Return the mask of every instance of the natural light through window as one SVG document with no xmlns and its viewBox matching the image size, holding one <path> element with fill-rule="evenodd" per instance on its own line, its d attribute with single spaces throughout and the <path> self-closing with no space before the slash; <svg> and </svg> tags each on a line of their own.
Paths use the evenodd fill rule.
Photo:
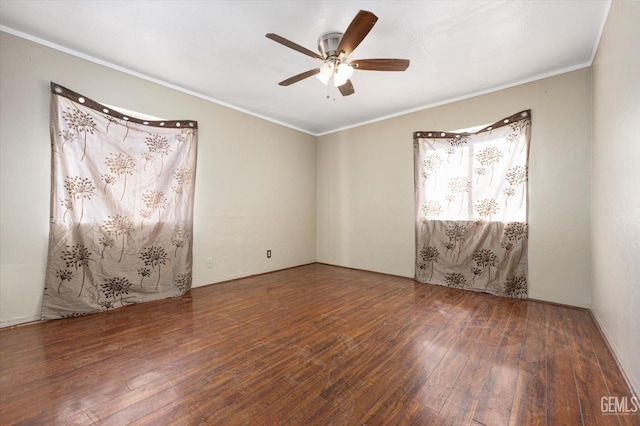
<svg viewBox="0 0 640 426">
<path fill-rule="evenodd" d="M 424 188 L 424 201 L 421 207 L 423 220 L 435 219 L 465 221 L 495 221 L 510 222 L 526 220 L 526 210 L 524 200 L 526 196 L 527 166 L 520 159 L 526 155 L 523 133 L 519 131 L 507 132 L 486 131 L 476 134 L 471 133 L 488 126 L 480 126 L 460 131 L 428 134 L 421 134 L 423 150 L 418 184 Z"/>
<path fill-rule="evenodd" d="M 531 130 L 531 112 L 526 110 L 479 129 L 470 129 L 460 132 L 423 131 L 414 133 L 414 165 L 416 236 L 416 281 L 486 292 L 502 296 L 521 298 L 527 297 L 528 205 L 528 150 Z"/>
</svg>

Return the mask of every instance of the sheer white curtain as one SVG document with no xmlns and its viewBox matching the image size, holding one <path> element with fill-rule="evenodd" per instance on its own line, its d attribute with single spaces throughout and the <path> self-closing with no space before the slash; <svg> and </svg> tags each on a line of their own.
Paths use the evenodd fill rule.
<svg viewBox="0 0 640 426">
<path fill-rule="evenodd" d="M 527 298 L 528 192 L 528 157 L 531 128 L 531 112 L 527 110 L 515 114 L 474 133 L 456 133 L 437 131 L 414 132 L 414 171 L 416 222 L 416 263 L 415 278 L 419 281 L 485 292 L 501 296 Z"/>
<path fill-rule="evenodd" d="M 181 295 L 190 290 L 192 271 L 192 230 L 197 138 L 197 122 L 189 120 L 175 121 L 147 121 L 126 115 L 52 82 L 51 114 L 52 182 L 49 250 L 42 312 L 43 320 L 80 315 L 114 308 L 129 304 Z"/>
</svg>

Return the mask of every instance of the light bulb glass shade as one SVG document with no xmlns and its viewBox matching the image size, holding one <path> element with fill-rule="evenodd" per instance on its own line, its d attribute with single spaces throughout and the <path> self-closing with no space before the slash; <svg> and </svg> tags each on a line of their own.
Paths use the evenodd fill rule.
<svg viewBox="0 0 640 426">
<path fill-rule="evenodd" d="M 317 75 L 317 77 L 323 84 L 327 85 L 329 80 L 334 73 L 334 72 L 335 67 L 333 62 L 326 60 L 320 67 L 320 71 Z"/>
<path fill-rule="evenodd" d="M 341 86 L 347 82 L 348 78 L 345 78 L 337 73 L 334 76 L 334 86 L 337 87 Z"/>
<path fill-rule="evenodd" d="M 324 84 L 327 85 L 330 78 L 331 78 L 331 74 L 327 76 L 321 72 L 317 74 L 316 73 L 316 77 Z"/>
<path fill-rule="evenodd" d="M 337 67 L 336 74 L 340 79 L 345 81 L 351 77 L 353 73 L 353 68 L 348 64 L 344 62 L 341 62 Z"/>
<path fill-rule="evenodd" d="M 334 66 L 333 62 L 329 61 L 325 61 L 320 67 L 320 74 L 321 74 L 326 77 L 327 81 L 330 78 L 334 71 Z"/>
</svg>

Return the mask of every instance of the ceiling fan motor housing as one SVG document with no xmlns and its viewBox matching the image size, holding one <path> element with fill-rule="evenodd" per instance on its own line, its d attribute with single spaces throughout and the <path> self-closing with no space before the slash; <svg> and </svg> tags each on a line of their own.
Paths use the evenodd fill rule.
<svg viewBox="0 0 640 426">
<path fill-rule="evenodd" d="M 339 32 L 329 32 L 324 34 L 319 38 L 318 43 L 318 49 L 322 55 L 326 58 L 337 56 L 336 51 L 343 36 L 343 33 Z"/>
</svg>

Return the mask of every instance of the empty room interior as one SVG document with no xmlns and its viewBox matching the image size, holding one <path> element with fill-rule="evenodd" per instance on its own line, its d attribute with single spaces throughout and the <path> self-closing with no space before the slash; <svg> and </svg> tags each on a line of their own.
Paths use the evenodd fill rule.
<svg viewBox="0 0 640 426">
<path fill-rule="evenodd" d="M 129 1 L 1 1 L 0 8 L 0 424 L 87 424 L 550 425 L 640 425 L 640 27 L 640 2 L 629 0 L 532 2 L 520 1 Z"/>
</svg>

